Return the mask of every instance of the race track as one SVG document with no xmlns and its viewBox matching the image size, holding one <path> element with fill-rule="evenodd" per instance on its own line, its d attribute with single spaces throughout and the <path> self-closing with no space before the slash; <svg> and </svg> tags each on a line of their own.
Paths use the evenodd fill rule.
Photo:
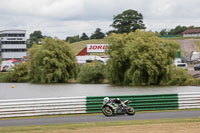
<svg viewBox="0 0 200 133">
<path fill-rule="evenodd" d="M 34 125 L 40 125 L 57 124 L 74 123 L 93 122 L 99 122 L 118 121 L 139 120 L 145 120 L 162 119 L 181 118 L 187 118 L 196 117 L 200 117 L 200 111 L 174 111 L 170 112 L 160 112 L 142 113 L 137 113 L 133 116 L 122 115 L 120 116 L 110 117 L 106 117 L 102 115 L 97 115 L 81 116 L 77 116 L 59 117 L 44 118 L 40 118 L 22 119 L 0 120 L 0 127 L 11 126 L 15 126 Z"/>
</svg>

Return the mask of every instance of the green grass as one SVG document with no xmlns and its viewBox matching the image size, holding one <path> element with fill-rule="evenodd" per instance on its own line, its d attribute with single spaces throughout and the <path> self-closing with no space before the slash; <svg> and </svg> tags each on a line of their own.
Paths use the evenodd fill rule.
<svg viewBox="0 0 200 133">
<path fill-rule="evenodd" d="M 200 39 L 200 37 L 165 37 L 167 38 L 162 37 L 161 38 L 169 40 L 181 40 L 194 39 Z"/>
<path fill-rule="evenodd" d="M 8 80 L 9 72 L 0 72 L 0 83 L 3 82 L 8 82 Z"/>
<path fill-rule="evenodd" d="M 26 126 L 8 127 L 0 127 L 0 132 L 2 133 L 6 133 L 13 132 L 11 133 L 28 132 L 36 132 L 47 133 L 51 131 L 56 133 L 63 129 L 66 130 L 66 129 L 73 130 L 81 129 L 86 128 L 102 127 L 119 126 L 137 125 L 141 125 L 156 124 L 161 124 L 172 123 L 170 124 L 177 123 L 185 123 L 200 122 L 200 118 L 198 117 L 196 118 L 192 118 L 174 119 L 166 119 L 148 120 L 143 120 L 125 121 L 107 122 L 99 122 L 81 123 L 63 124 L 46 125 L 34 126 Z"/>
<path fill-rule="evenodd" d="M 200 41 L 194 41 L 196 49 L 199 51 L 200 51 Z"/>
<path fill-rule="evenodd" d="M 72 43 L 70 45 L 76 55 L 83 49 L 85 48 L 87 44 L 101 44 L 106 42 L 102 39 L 93 39 L 91 40 L 87 40 L 78 42 Z"/>
</svg>

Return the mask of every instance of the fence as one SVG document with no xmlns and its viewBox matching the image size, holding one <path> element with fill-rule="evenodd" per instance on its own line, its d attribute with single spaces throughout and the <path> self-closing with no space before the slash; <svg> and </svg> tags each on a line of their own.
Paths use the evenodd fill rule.
<svg viewBox="0 0 200 133">
<path fill-rule="evenodd" d="M 187 109 L 196 108 L 200 108 L 200 92 L 191 92 L 189 93 L 179 93 L 178 95 L 178 99 L 179 109 Z"/>
<path fill-rule="evenodd" d="M 0 100 L 0 118 L 10 117 L 31 116 L 48 115 L 69 114 L 92 113 L 96 113 L 101 112 L 101 109 L 103 98 L 107 96 L 83 96 L 81 97 L 71 97 L 49 98 L 44 98 L 26 99 L 4 100 Z M 134 107 L 135 109 L 140 111 L 149 110 L 160 110 L 181 109 L 196 108 L 200 108 L 200 92 L 191 92 L 189 93 L 167 94 L 145 95 L 137 95 L 115 96 L 108 96 L 110 98 L 119 98 L 122 100 L 130 100 L 131 102 L 130 106 Z"/>
<path fill-rule="evenodd" d="M 0 103 L 0 118 L 9 117 L 31 116 L 46 115 L 68 114 L 82 113 L 86 113 L 86 97 L 84 96 L 82 97 L 70 97 L 50 98 L 44 98 L 28 99 L 8 100 L 1 100 Z"/>
<path fill-rule="evenodd" d="M 178 109 L 178 95 L 176 94 L 159 94 L 157 95 L 137 95 L 119 96 L 107 96 L 110 98 L 117 98 L 117 97 L 121 99 L 122 100 L 129 100 L 132 102 L 129 105 L 133 107 L 137 110 L 161 110 L 174 109 Z M 101 109 L 102 101 L 105 96 L 101 97 L 87 97 L 87 104 L 86 102 L 87 112 L 90 113 L 94 113 L 101 112 Z"/>
</svg>

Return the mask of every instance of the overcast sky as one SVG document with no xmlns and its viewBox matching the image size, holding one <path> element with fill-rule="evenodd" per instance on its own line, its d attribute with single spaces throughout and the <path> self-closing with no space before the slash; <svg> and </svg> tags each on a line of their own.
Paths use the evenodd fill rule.
<svg viewBox="0 0 200 133">
<path fill-rule="evenodd" d="M 80 35 L 84 32 L 89 35 L 94 32 L 96 28 L 101 28 L 104 33 L 112 29 L 109 25 L 111 25 L 113 21 L 113 16 L 121 13 L 126 10 L 131 9 L 135 10 L 142 14 L 144 18 L 144 23 L 147 28 L 147 30 L 158 31 L 165 28 L 169 29 L 173 28 L 178 25 L 187 26 L 193 25 L 196 26 L 200 26 L 200 0 L 0 0 L 0 30 L 15 29 L 20 29 L 27 30 L 27 37 L 31 33 L 36 30 L 41 30 L 43 34 L 48 36 L 57 37 L 64 40 L 67 36 Z"/>
</svg>

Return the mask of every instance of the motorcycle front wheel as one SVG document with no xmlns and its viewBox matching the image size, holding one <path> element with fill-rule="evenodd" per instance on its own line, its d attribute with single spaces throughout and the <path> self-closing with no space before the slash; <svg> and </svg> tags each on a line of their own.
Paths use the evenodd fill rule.
<svg viewBox="0 0 200 133">
<path fill-rule="evenodd" d="M 134 115 L 135 113 L 135 109 L 133 107 L 129 107 L 126 112 L 127 115 Z"/>
<path fill-rule="evenodd" d="M 114 115 L 114 112 L 112 108 L 108 106 L 106 106 L 102 108 L 102 111 L 105 116 L 109 117 Z"/>
</svg>

